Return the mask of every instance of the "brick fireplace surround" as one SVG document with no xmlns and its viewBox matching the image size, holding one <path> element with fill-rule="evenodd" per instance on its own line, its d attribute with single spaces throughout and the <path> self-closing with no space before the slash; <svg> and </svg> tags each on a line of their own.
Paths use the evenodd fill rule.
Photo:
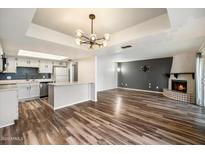
<svg viewBox="0 0 205 154">
<path fill-rule="evenodd" d="M 163 89 L 163 95 L 169 98 L 181 101 L 190 103 L 195 104 L 195 98 L 193 94 L 189 93 L 184 93 L 180 92 L 167 89 Z"/>
</svg>

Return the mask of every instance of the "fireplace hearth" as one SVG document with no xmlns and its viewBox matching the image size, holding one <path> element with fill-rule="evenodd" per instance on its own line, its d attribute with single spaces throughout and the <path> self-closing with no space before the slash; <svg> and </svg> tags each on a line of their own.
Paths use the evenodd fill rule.
<svg viewBox="0 0 205 154">
<path fill-rule="evenodd" d="M 172 80 L 172 90 L 180 92 L 187 93 L 187 81 L 183 80 Z"/>
</svg>

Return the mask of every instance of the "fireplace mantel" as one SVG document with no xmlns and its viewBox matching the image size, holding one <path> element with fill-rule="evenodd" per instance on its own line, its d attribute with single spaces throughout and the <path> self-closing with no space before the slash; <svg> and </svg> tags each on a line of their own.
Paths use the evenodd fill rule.
<svg viewBox="0 0 205 154">
<path fill-rule="evenodd" d="M 170 75 L 174 75 L 175 78 L 178 78 L 178 75 L 183 74 L 191 74 L 192 75 L 192 79 L 195 79 L 195 72 L 182 72 L 180 73 L 167 73 L 166 76 L 170 78 Z"/>
</svg>

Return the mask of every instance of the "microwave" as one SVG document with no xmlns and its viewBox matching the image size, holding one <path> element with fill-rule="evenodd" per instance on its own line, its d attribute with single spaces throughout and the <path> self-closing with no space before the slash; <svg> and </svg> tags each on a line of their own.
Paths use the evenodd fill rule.
<svg viewBox="0 0 205 154">
<path fill-rule="evenodd" d="M 5 71 L 6 67 L 6 58 L 2 57 L 0 57 L 0 72 L 1 72 Z"/>
</svg>

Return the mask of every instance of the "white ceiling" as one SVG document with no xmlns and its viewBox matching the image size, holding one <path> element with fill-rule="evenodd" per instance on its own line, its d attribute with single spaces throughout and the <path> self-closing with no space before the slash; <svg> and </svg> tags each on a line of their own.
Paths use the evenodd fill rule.
<svg viewBox="0 0 205 154">
<path fill-rule="evenodd" d="M 59 30 L 57 29 L 60 22 L 58 20 L 56 15 L 50 13 L 48 17 L 44 16 L 45 23 L 51 22 L 51 19 L 53 19 L 52 23 L 58 25 L 54 25 L 55 29 L 48 26 L 47 27 L 36 24 L 35 19 L 40 9 L 0 9 L 0 41 L 6 54 L 11 55 L 17 55 L 17 51 L 20 49 L 55 54 L 69 57 L 69 59 L 75 59 L 92 56 L 93 54 L 102 55 L 117 54 L 117 61 L 125 61 L 143 59 L 157 58 L 176 55 L 174 54 L 181 52 L 197 51 L 205 39 L 205 9 L 167 9 L 167 11 L 163 9 L 144 9 L 107 9 L 114 14 L 109 16 L 109 18 L 101 17 L 103 14 L 110 14 L 104 9 L 93 9 L 100 23 L 105 23 L 102 21 L 112 21 L 113 26 L 102 24 L 104 25 L 99 24 L 99 33 L 96 34 L 104 33 L 104 31 L 112 33 L 111 38 L 107 47 L 99 50 L 89 50 L 85 47 L 80 47 L 76 45 L 74 41 L 76 39 L 71 35 L 67 35 L 74 30 L 68 30 L 65 28 L 70 26 L 74 29 L 78 29 L 80 25 L 84 25 L 82 29 L 85 27 L 86 32 L 86 24 L 90 25 L 87 17 L 90 11 L 84 12 L 85 18 L 81 19 L 83 23 L 75 26 L 67 24 Z M 77 18 L 73 18 L 68 22 L 72 23 L 72 21 L 76 23 L 80 22 L 78 16 L 83 16 L 82 12 L 89 9 L 56 9 L 61 11 L 56 14 L 63 14 L 64 11 L 73 10 L 73 12 L 80 12 L 82 13 L 75 13 Z M 124 50 L 119 47 L 130 44 L 134 47 Z M 132 12 L 141 12 L 139 13 L 128 15 Z M 51 13 L 53 9 L 48 9 Z M 62 16 L 59 20 L 63 20 Z M 128 16 L 131 18 L 124 18 Z M 122 19 L 120 16 L 121 13 Z"/>
<path fill-rule="evenodd" d="M 102 35 L 107 32 L 111 34 L 125 29 L 131 26 L 133 26 L 143 22 L 150 19 L 166 13 L 166 9 L 162 9 L 158 8 L 158 9 L 153 8 L 149 9 L 143 8 L 139 9 L 133 8 L 127 9 L 129 8 L 107 8 L 89 9 L 85 8 L 77 9 L 73 8 L 65 9 L 50 9 L 40 8 L 42 9 L 37 9 L 37 10 L 32 21 L 34 23 L 54 30 L 60 32 L 67 34 L 71 36 L 75 36 L 75 30 L 80 29 L 87 34 L 91 33 L 90 32 L 90 28 L 91 22 L 90 24 L 89 14 L 93 13 L 97 17 L 94 21 L 94 30 L 98 35 Z"/>
</svg>

